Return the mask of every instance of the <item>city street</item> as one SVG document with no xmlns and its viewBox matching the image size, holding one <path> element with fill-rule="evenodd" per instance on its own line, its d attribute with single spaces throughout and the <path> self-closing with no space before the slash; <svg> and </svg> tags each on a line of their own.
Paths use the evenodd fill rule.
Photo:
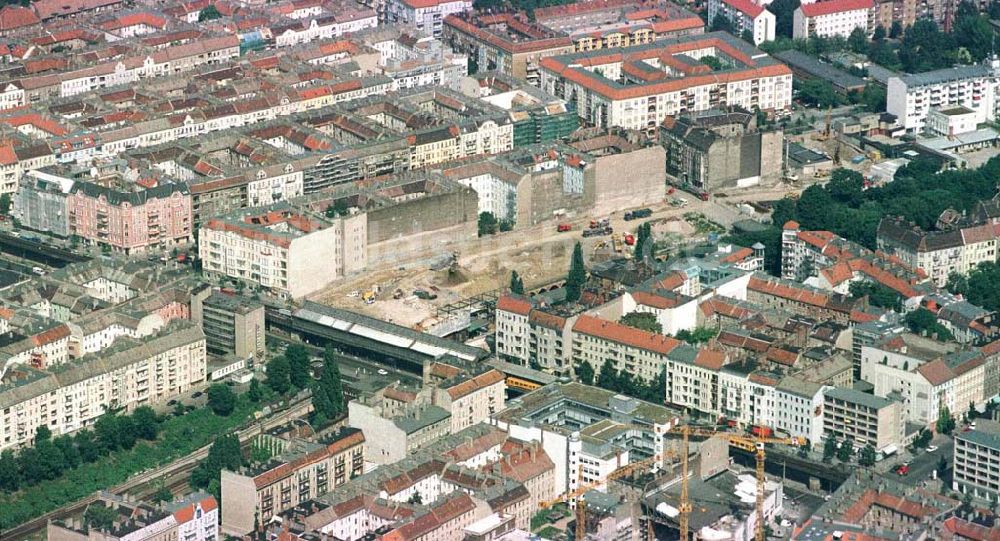
<svg viewBox="0 0 1000 541">
<path fill-rule="evenodd" d="M 937 436 L 931 443 L 939 448 L 931 453 L 921 449 L 916 455 L 909 458 L 909 471 L 907 475 L 899 475 L 890 469 L 889 475 L 895 476 L 900 482 L 910 486 L 919 487 L 925 487 L 933 485 L 932 473 L 937 469 L 941 456 L 948 460 L 950 469 L 954 446 L 954 440 L 946 436 Z M 937 472 L 939 480 L 943 472 Z M 895 461 L 896 465 L 903 461 Z"/>
</svg>

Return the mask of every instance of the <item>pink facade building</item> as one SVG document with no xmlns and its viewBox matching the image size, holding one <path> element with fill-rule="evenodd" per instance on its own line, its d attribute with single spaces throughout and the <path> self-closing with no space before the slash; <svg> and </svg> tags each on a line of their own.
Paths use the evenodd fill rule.
<svg viewBox="0 0 1000 541">
<path fill-rule="evenodd" d="M 153 247 L 161 248 L 192 240 L 192 211 L 190 191 L 185 183 L 167 183 L 145 188 L 135 185 L 133 190 L 120 190 L 88 182 L 76 181 L 70 190 L 67 199 L 69 233 L 92 243 L 110 246 L 112 250 L 127 254 Z"/>
</svg>

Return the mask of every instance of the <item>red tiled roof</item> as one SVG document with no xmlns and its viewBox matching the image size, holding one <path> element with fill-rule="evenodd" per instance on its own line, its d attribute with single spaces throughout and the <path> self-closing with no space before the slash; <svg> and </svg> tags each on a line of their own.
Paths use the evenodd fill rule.
<svg viewBox="0 0 1000 541">
<path fill-rule="evenodd" d="M 708 349 L 700 349 L 696 356 L 694 363 L 697 366 L 713 370 L 717 370 L 724 366 L 727 357 L 724 352 Z"/>
<path fill-rule="evenodd" d="M 36 346 L 41 346 L 55 342 L 70 336 L 70 329 L 65 325 L 60 325 L 38 334 L 31 338 L 32 343 Z"/>
<path fill-rule="evenodd" d="M 783 227 L 784 230 L 796 230 L 801 228 L 800 224 L 793 220 L 789 220 L 791 221 L 786 222 Z"/>
<path fill-rule="evenodd" d="M 771 361 L 787 366 L 794 366 L 799 356 L 796 352 L 777 347 L 772 347 L 767 350 L 766 358 Z"/>
<path fill-rule="evenodd" d="M 805 4 L 801 6 L 803 15 L 807 17 L 813 17 L 858 10 L 870 10 L 874 5 L 873 0 L 829 0 L 810 4 Z"/>
<path fill-rule="evenodd" d="M 942 524 L 945 531 L 951 534 L 953 540 L 988 541 L 1000 541 L 1000 525 L 996 525 L 992 528 L 970 522 L 953 516 L 944 520 Z"/>
<path fill-rule="evenodd" d="M 647 306 L 659 309 L 671 309 L 681 305 L 677 298 L 670 298 L 643 291 L 634 291 L 636 292 L 629 293 L 636 303 L 640 305 Z"/>
<path fill-rule="evenodd" d="M 936 359 L 918 367 L 916 371 L 922 375 L 930 384 L 935 386 L 943 384 L 954 377 L 954 373 L 952 371 L 942 359 Z"/>
<path fill-rule="evenodd" d="M 475 377 L 464 381 L 447 389 L 447 391 L 452 400 L 455 400 L 504 381 L 504 375 L 498 371 L 493 369 Z"/>
<path fill-rule="evenodd" d="M 586 315 L 581 315 L 573 328 L 574 332 L 588 335 L 625 345 L 666 355 L 682 343 L 671 337 L 634 328 L 628 326 Z"/>
<path fill-rule="evenodd" d="M 38 24 L 40 20 L 33 10 L 29 8 L 11 5 L 5 5 L 0 11 L 0 31 L 6 31 L 33 25 Z"/>
<path fill-rule="evenodd" d="M 749 0 L 723 0 L 724 3 L 737 10 L 753 18 L 755 18 L 765 11 L 765 7 L 755 4 Z"/>
<path fill-rule="evenodd" d="M 722 258 L 722 262 L 729 263 L 736 263 L 740 262 L 749 257 L 753 255 L 753 250 L 750 248 L 746 248 L 744 247 Z"/>
<path fill-rule="evenodd" d="M 510 295 L 502 295 L 497 303 L 497 310 L 501 311 L 512 312 L 521 315 L 528 316 L 532 308 L 532 304 L 527 300 L 523 298 Z"/>
</svg>

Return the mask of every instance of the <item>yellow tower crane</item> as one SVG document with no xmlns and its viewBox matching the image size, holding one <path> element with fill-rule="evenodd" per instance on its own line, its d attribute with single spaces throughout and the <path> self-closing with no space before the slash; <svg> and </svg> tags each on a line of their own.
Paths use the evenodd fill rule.
<svg viewBox="0 0 1000 541">
<path fill-rule="evenodd" d="M 692 507 L 688 494 L 688 440 L 690 436 L 712 437 L 717 435 L 727 439 L 730 445 L 754 453 L 756 460 L 756 479 L 757 483 L 756 498 L 756 508 L 757 520 L 755 536 L 755 541 L 765 541 L 764 514 L 765 474 L 765 463 L 766 459 L 765 444 L 777 444 L 795 446 L 801 446 L 807 443 L 805 438 L 780 438 L 731 433 L 682 425 L 672 430 L 681 432 L 683 437 L 682 456 L 682 479 L 679 512 L 680 541 L 688 541 L 689 517 Z"/>
</svg>

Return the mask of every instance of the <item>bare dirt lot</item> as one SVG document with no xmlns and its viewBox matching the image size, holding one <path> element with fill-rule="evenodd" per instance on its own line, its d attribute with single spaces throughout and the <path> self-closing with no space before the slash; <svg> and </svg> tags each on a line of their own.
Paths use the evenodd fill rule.
<svg viewBox="0 0 1000 541">
<path fill-rule="evenodd" d="M 529 289 L 562 279 L 567 272 L 574 242 L 581 242 L 586 262 L 591 263 L 597 245 L 610 242 L 610 237 L 582 238 L 581 231 L 587 227 L 591 216 L 548 222 L 524 229 L 469 241 L 453 243 L 445 248 L 458 253 L 458 263 L 453 272 L 446 268 L 432 271 L 430 259 L 446 259 L 447 253 L 437 254 L 425 261 L 392 268 L 373 269 L 358 276 L 349 278 L 314 295 L 310 299 L 329 305 L 352 310 L 409 327 L 429 326 L 433 321 L 437 308 L 448 303 L 508 286 L 511 272 L 516 269 Z M 704 202 L 691 195 L 679 192 L 675 195 L 687 199 L 687 205 L 678 208 L 665 203 L 654 207 L 654 214 L 647 219 L 625 222 L 622 212 L 593 218 L 610 218 L 614 231 L 620 234 L 631 232 L 643 221 L 651 220 L 660 224 L 662 234 L 692 240 L 702 234 L 690 221 L 684 220 L 683 215 L 694 213 L 727 227 L 737 220 L 747 218 L 733 206 L 740 201 L 775 199 L 798 189 L 784 185 L 744 190 L 731 190 L 725 198 Z M 364 291 L 373 289 L 378 288 L 375 303 L 365 304 L 361 297 Z M 556 223 L 570 223 L 572 232 L 556 232 Z M 435 295 L 434 299 L 421 299 L 413 294 L 419 290 Z"/>
</svg>

